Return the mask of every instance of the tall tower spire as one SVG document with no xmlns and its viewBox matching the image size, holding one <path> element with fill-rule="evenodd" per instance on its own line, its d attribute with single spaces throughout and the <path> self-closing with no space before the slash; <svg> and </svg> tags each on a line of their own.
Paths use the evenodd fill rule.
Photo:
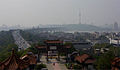
<svg viewBox="0 0 120 70">
<path fill-rule="evenodd" d="M 81 24 L 81 11 L 79 9 L 79 24 Z"/>
</svg>

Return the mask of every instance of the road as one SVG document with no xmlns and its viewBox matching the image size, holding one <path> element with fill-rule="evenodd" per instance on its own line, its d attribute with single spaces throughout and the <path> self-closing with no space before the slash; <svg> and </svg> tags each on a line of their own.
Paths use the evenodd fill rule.
<svg viewBox="0 0 120 70">
<path fill-rule="evenodd" d="M 30 47 L 30 44 L 20 35 L 20 31 L 18 30 L 13 31 L 12 33 L 15 43 L 18 47 L 18 51 L 28 49 L 26 48 Z"/>
<path fill-rule="evenodd" d="M 61 62 L 56 60 L 57 59 L 53 59 L 49 60 L 49 62 L 46 61 L 46 56 L 42 56 L 40 60 L 42 61 L 40 63 L 46 64 L 48 70 L 68 70 L 65 65 L 65 64 Z M 52 64 L 55 63 L 55 65 Z M 39 63 L 38 62 L 38 64 L 39 64 Z"/>
</svg>

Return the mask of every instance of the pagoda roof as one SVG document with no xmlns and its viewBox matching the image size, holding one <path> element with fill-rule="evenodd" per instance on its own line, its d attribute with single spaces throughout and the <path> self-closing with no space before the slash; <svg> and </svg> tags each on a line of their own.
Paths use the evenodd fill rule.
<svg viewBox="0 0 120 70">
<path fill-rule="evenodd" d="M 115 57 L 113 61 L 112 62 L 112 66 L 117 67 L 119 67 L 120 69 L 120 58 L 119 57 Z"/>
<path fill-rule="evenodd" d="M 27 68 L 29 66 L 29 62 L 24 61 L 20 59 L 15 55 L 14 50 L 12 51 L 12 55 L 4 61 L 0 63 L 0 70 L 5 70 L 5 69 L 9 70 L 13 70 L 22 69 L 20 70 Z"/>
<path fill-rule="evenodd" d="M 37 57 L 33 54 L 28 54 L 30 53 L 26 54 L 25 56 L 21 57 L 22 60 L 27 61 L 28 61 L 30 65 L 34 65 L 37 64 L 37 59 L 36 61 Z"/>
<path fill-rule="evenodd" d="M 91 58 L 88 54 L 84 54 L 80 56 L 76 56 L 75 59 L 75 61 L 78 61 L 80 63 L 91 64 L 95 62 L 95 59 L 91 59 Z"/>
</svg>

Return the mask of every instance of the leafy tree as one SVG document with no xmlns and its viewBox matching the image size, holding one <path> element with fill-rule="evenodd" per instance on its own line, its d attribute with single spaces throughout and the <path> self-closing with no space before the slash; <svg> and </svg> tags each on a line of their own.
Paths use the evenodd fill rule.
<svg viewBox="0 0 120 70">
<path fill-rule="evenodd" d="M 33 33 L 32 33 L 29 31 L 22 31 L 21 29 L 20 33 L 23 38 L 27 41 L 37 42 L 41 40 L 41 37 L 40 39 L 39 34 L 37 35 Z"/>
<path fill-rule="evenodd" d="M 2 61 L 9 57 L 11 55 L 12 47 L 15 51 L 16 53 L 18 48 L 15 44 L 9 44 L 8 46 L 3 48 L 3 49 L 0 53 L 0 61 Z"/>
<path fill-rule="evenodd" d="M 111 69 L 111 61 L 114 59 L 115 55 L 114 57 L 114 52 L 112 51 L 110 51 L 106 53 L 101 55 L 101 57 L 100 55 L 96 62 L 97 67 L 95 67 L 99 70 L 102 70 L 100 69 L 105 70 Z"/>
<path fill-rule="evenodd" d="M 63 45 L 67 45 L 71 46 L 70 51 L 71 54 L 73 52 L 77 50 L 73 47 L 72 43 L 68 42 Z"/>
<path fill-rule="evenodd" d="M 1 31 L 0 34 L 0 47 L 5 46 L 7 46 L 9 44 L 13 44 L 14 42 L 14 41 L 11 31 Z"/>
<path fill-rule="evenodd" d="M 37 54 L 37 50 L 33 44 L 32 46 L 27 49 L 26 50 L 26 51 L 31 52 L 35 54 Z"/>
<path fill-rule="evenodd" d="M 104 43 L 100 44 L 96 44 L 92 47 L 95 48 L 106 48 L 111 46 L 111 45 L 107 43 Z"/>
<path fill-rule="evenodd" d="M 35 69 L 36 70 L 41 70 L 42 68 L 46 68 L 46 65 L 44 64 L 40 64 L 36 66 Z"/>
</svg>

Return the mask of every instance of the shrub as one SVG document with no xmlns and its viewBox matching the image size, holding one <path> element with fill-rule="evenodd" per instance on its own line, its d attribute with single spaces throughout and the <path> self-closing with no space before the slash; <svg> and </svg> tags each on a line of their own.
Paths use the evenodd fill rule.
<svg viewBox="0 0 120 70">
<path fill-rule="evenodd" d="M 42 68 L 46 68 L 46 65 L 44 64 L 40 64 L 36 66 L 35 69 L 36 70 L 41 70 Z"/>
</svg>

